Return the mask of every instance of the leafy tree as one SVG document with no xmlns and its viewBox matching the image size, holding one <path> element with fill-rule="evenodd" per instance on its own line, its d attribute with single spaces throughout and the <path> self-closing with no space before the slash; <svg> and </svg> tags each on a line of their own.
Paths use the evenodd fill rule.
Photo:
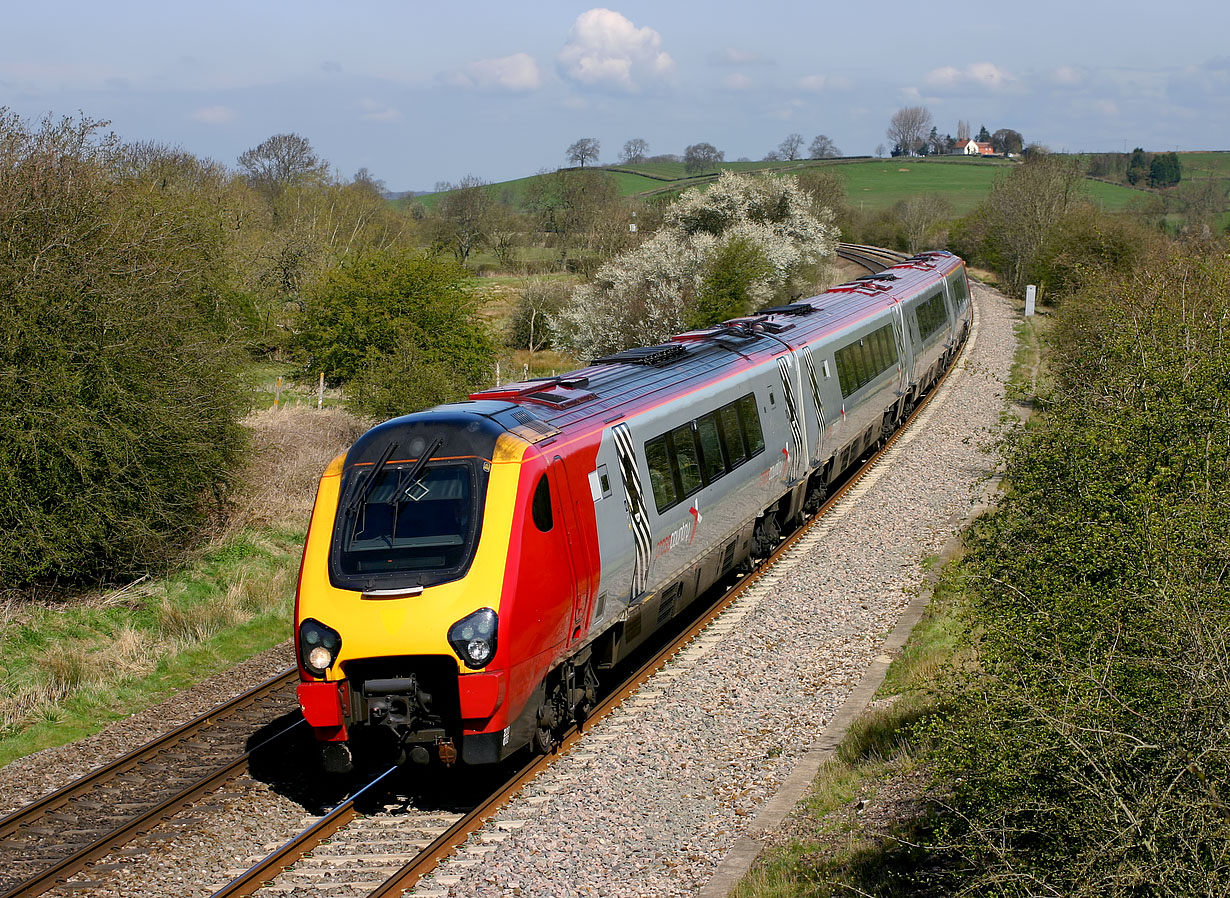
<svg viewBox="0 0 1230 898">
<path fill-rule="evenodd" d="M 782 141 L 778 148 L 778 152 L 783 160 L 794 161 L 800 158 L 804 142 L 802 135 L 796 132 L 789 135 Z"/>
<path fill-rule="evenodd" d="M 924 145 L 924 136 L 932 125 L 932 118 L 928 109 L 922 106 L 902 107 L 892 116 L 886 135 L 898 147 L 907 155 L 917 155 Z"/>
<path fill-rule="evenodd" d="M 835 158 L 841 155 L 840 151 L 828 136 L 821 134 L 815 137 L 812 142 L 809 149 L 809 158 L 816 159 Z"/>
<path fill-rule="evenodd" d="M 1020 154 L 1024 145 L 1023 138 L 1020 133 L 1014 130 L 1004 128 L 992 133 L 990 142 L 997 153 L 1004 154 Z"/>
<path fill-rule="evenodd" d="M 36 127 L 0 108 L 0 338 L 0 589 L 120 578 L 161 563 L 189 540 L 223 495 L 243 443 L 236 420 L 240 402 L 225 256 L 226 224 L 217 207 L 195 191 L 215 183 L 218 171 L 183 154 L 145 145 L 126 148 L 97 121 L 46 118 Z"/>
<path fill-rule="evenodd" d="M 1149 161 L 1143 149 L 1138 147 L 1133 149 L 1132 153 L 1129 159 L 1126 176 L 1129 183 L 1134 185 L 1146 177 L 1149 169 Z"/>
<path fill-rule="evenodd" d="M 736 236 L 717 248 L 705 266 L 695 300 L 686 318 L 687 325 L 694 328 L 706 327 L 752 312 L 755 301 L 754 288 L 772 276 L 773 270 L 763 246 L 745 236 Z"/>
<path fill-rule="evenodd" d="M 345 260 L 306 289 L 306 304 L 295 343 L 305 375 L 323 371 L 331 384 L 362 383 L 352 388 L 362 409 L 388 411 L 385 405 L 373 405 L 372 395 L 382 394 L 381 377 L 387 375 L 401 384 L 417 370 L 432 388 L 407 393 L 401 405 L 403 411 L 442 400 L 444 396 L 459 398 L 471 387 L 487 383 L 495 356 L 491 341 L 475 316 L 476 307 L 464 269 L 454 262 L 403 251 L 385 251 Z M 437 388 L 443 383 L 449 386 L 443 393 Z"/>
<path fill-rule="evenodd" d="M 1150 163 L 1149 172 L 1149 184 L 1153 187 L 1171 187 L 1179 183 L 1181 179 L 1181 169 L 1177 153 L 1173 152 L 1156 154 Z"/>
<path fill-rule="evenodd" d="M 985 125 L 982 125 L 975 139 L 978 143 L 989 143 L 991 140 L 991 135 Z"/>
<path fill-rule="evenodd" d="M 575 164 L 584 167 L 587 162 L 598 161 L 601 143 L 595 138 L 582 138 L 570 145 L 566 151 L 567 158 Z"/>
<path fill-rule="evenodd" d="M 685 170 L 689 173 L 695 173 L 716 168 L 717 164 L 724 160 L 724 152 L 717 150 L 713 145 L 706 142 L 703 142 L 686 147 L 684 157 Z"/>
<path fill-rule="evenodd" d="M 643 162 L 648 152 L 649 146 L 646 140 L 639 138 L 635 138 L 625 142 L 621 151 L 620 157 L 620 161 L 626 164 L 634 164 Z"/>
</svg>

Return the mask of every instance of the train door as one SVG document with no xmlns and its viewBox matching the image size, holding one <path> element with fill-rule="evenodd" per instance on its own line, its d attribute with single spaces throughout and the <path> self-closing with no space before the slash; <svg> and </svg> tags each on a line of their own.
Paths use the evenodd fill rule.
<svg viewBox="0 0 1230 898">
<path fill-rule="evenodd" d="M 580 521 L 564 461 L 560 456 L 555 456 L 550 467 L 551 488 L 558 497 L 567 547 L 566 558 L 561 562 L 567 565 L 573 585 L 572 613 L 568 639 L 569 644 L 585 637 L 594 582 L 594 569 L 589 550 L 587 535 L 581 530 Z"/>
</svg>

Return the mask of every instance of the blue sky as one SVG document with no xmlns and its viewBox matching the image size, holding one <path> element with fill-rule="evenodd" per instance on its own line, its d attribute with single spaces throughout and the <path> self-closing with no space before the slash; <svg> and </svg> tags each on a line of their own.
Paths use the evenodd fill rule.
<svg viewBox="0 0 1230 898">
<path fill-rule="evenodd" d="M 233 166 L 239 154 L 274 133 L 297 131 L 346 178 L 364 166 L 394 190 L 423 189 L 470 174 L 501 181 L 565 164 L 564 149 L 579 136 L 600 139 L 603 161 L 614 161 L 624 140 L 643 137 L 653 153 L 681 153 L 687 144 L 709 141 L 731 158 L 761 158 L 789 133 L 827 134 L 845 154 L 874 153 L 893 112 L 902 105 L 927 105 L 941 133 L 956 133 L 959 118 L 994 129 L 1007 126 L 1056 150 L 1230 149 L 1230 5 L 1223 2 L 976 2 L 791 3 L 769 0 L 744 3 L 621 2 L 608 7 L 559 2 L 424 3 L 417 0 L 246 0 L 187 5 L 173 2 L 49 0 L 37 4 L 7 0 L 0 22 L 0 105 L 28 118 L 79 113 L 105 120 L 125 139 L 161 141 Z"/>
</svg>

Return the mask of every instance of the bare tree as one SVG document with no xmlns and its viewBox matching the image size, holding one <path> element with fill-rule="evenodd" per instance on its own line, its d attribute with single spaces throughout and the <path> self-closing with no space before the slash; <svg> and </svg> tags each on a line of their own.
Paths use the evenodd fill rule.
<svg viewBox="0 0 1230 898">
<path fill-rule="evenodd" d="M 437 208 L 440 221 L 437 236 L 438 242 L 447 245 L 459 263 L 464 264 L 473 250 L 485 239 L 492 199 L 488 182 L 472 175 L 468 175 L 442 196 Z"/>
<path fill-rule="evenodd" d="M 788 135 L 779 145 L 778 150 L 783 159 L 790 161 L 799 160 L 804 143 L 804 139 L 801 134 L 796 132 Z"/>
<path fill-rule="evenodd" d="M 273 135 L 255 147 L 247 150 L 239 156 L 238 163 L 250 184 L 271 199 L 275 197 L 286 187 L 313 177 L 324 176 L 325 168 L 305 137 L 293 133 Z"/>
<path fill-rule="evenodd" d="M 646 140 L 640 138 L 636 138 L 625 141 L 620 156 L 620 161 L 626 164 L 632 164 L 644 162 L 648 152 L 649 146 Z"/>
<path fill-rule="evenodd" d="M 967 144 L 971 137 L 971 128 L 968 120 L 959 120 L 957 131 L 957 142 L 961 145 Z"/>
<path fill-rule="evenodd" d="M 884 144 L 881 143 L 876 145 L 875 152 L 876 157 L 883 157 L 886 149 Z"/>
<path fill-rule="evenodd" d="M 894 211 L 899 223 L 909 251 L 913 253 L 930 248 L 935 248 L 940 241 L 944 231 L 946 222 L 952 217 L 952 209 L 947 200 L 938 194 L 918 194 L 907 198 L 897 204 Z"/>
<path fill-rule="evenodd" d="M 890 118 L 890 125 L 885 134 L 891 140 L 907 155 L 916 155 L 922 147 L 925 137 L 932 125 L 932 118 L 928 108 L 919 106 L 901 108 Z"/>
<path fill-rule="evenodd" d="M 997 231 L 1003 247 L 1003 267 L 1009 283 L 1018 295 L 1023 295 L 1029 269 L 1035 261 L 1042 246 L 1058 222 L 1078 198 L 1082 176 L 1077 158 L 1048 155 L 1027 156 L 1027 162 L 1010 175 L 995 182 L 986 202 L 990 217 L 990 223 Z"/>
<path fill-rule="evenodd" d="M 819 134 L 812 142 L 809 149 L 810 158 L 814 159 L 835 158 L 842 154 L 827 135 Z"/>
<path fill-rule="evenodd" d="M 567 159 L 583 168 L 588 161 L 598 161 L 601 143 L 595 138 L 582 138 L 573 143 L 566 151 Z"/>
<path fill-rule="evenodd" d="M 688 146 L 685 150 L 684 157 L 685 169 L 689 174 L 715 168 L 717 164 L 724 160 L 724 152 L 717 150 L 713 145 L 706 142 Z"/>
</svg>

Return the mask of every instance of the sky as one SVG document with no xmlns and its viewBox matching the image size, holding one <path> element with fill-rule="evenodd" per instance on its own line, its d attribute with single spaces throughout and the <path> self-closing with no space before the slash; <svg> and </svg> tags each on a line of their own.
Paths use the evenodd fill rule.
<svg viewBox="0 0 1230 898">
<path fill-rule="evenodd" d="M 616 162 L 625 140 L 644 138 L 651 154 L 682 153 L 688 144 L 710 142 L 730 159 L 760 159 L 790 134 L 827 135 L 844 154 L 875 154 L 895 109 L 926 105 L 941 133 L 957 134 L 958 122 L 1019 130 L 1025 139 L 1061 151 L 1230 149 L 1230 5 L 1223 0 L 967 2 L 729 2 L 617 2 L 610 7 L 553 1 L 449 3 L 408 0 L 216 0 L 208 5 L 139 0 L 0 0 L 0 105 L 30 120 L 79 114 L 107 121 L 124 140 L 157 141 L 235 167 L 238 155 L 273 134 L 293 132 L 306 138 L 342 179 L 365 167 L 391 190 L 423 190 L 470 175 L 498 182 L 566 165 L 566 147 L 583 136 L 600 140 L 602 162 Z"/>
</svg>

